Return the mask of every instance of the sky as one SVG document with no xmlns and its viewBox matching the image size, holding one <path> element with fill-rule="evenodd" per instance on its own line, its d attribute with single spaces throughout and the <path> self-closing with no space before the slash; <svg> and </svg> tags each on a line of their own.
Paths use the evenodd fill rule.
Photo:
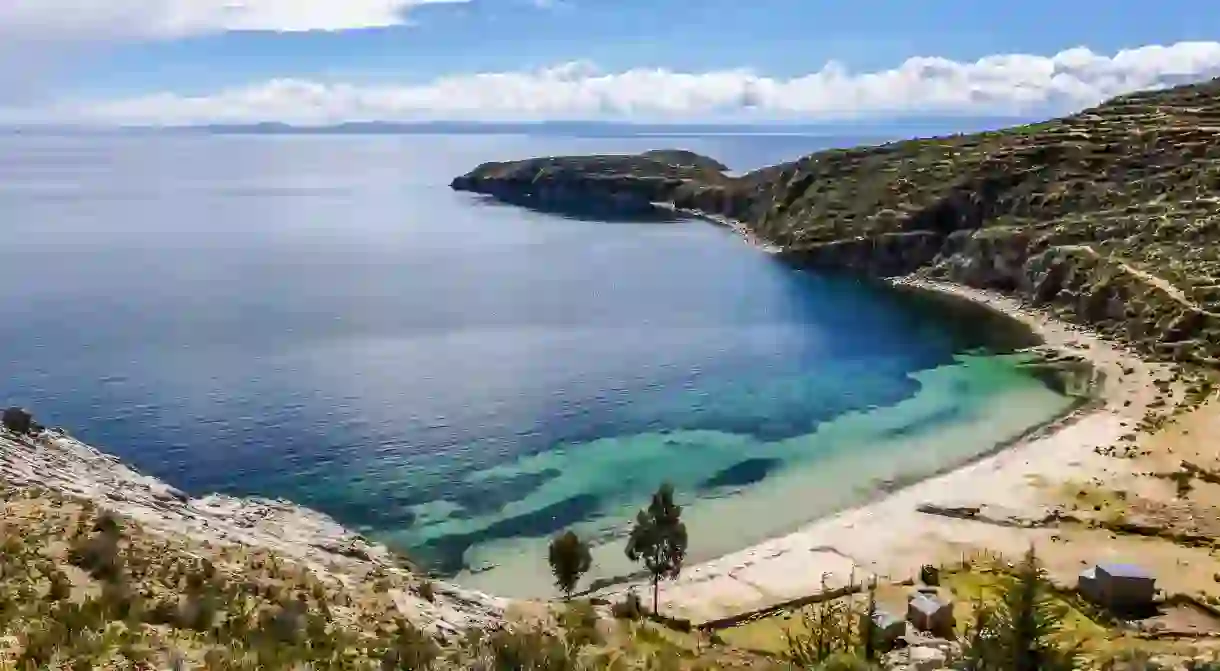
<svg viewBox="0 0 1220 671">
<path fill-rule="evenodd" d="M 792 120 L 830 122 L 918 115 L 1049 115 L 1073 111 L 1129 91 L 1220 76 L 1220 15 L 1213 0 L 1022 0 L 1016 3 L 963 0 L 0 0 L 0 123 L 168 124 L 280 122 L 313 125 L 352 121 L 600 119 L 650 121 Z"/>
</svg>

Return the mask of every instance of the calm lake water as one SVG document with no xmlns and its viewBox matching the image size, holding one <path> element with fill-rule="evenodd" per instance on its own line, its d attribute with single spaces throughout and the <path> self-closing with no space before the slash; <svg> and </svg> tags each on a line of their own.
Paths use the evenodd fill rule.
<svg viewBox="0 0 1220 671">
<path fill-rule="evenodd" d="M 802 137 L 567 138 L 514 136 L 164 137 L 12 137 L 0 139 L 0 403 L 27 405 L 41 418 L 189 491 L 285 497 L 322 510 L 472 585 L 511 595 L 549 594 L 543 548 L 547 535 L 571 527 L 598 540 L 593 578 L 629 571 L 620 547 L 624 526 L 662 480 L 673 481 L 687 507 L 694 559 L 709 558 L 786 531 L 867 494 L 879 479 L 927 473 L 980 453 L 1065 409 L 1070 402 L 1019 371 L 1012 359 L 986 350 L 986 334 L 937 309 L 853 280 L 786 267 L 707 222 L 613 223 L 567 219 L 505 206 L 447 189 L 449 179 L 481 162 L 550 154 L 633 151 L 674 146 L 702 151 L 742 171 L 855 140 Z"/>
</svg>

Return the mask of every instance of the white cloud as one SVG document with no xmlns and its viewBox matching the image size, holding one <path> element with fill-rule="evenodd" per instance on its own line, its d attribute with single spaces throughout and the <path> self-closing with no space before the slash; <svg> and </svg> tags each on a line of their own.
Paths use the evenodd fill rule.
<svg viewBox="0 0 1220 671">
<path fill-rule="evenodd" d="M 1 0 L 0 5 L 0 40 L 9 38 L 42 43 L 174 38 L 215 32 L 249 30 L 276 31 L 329 31 L 399 25 L 404 21 L 404 13 L 414 6 L 444 2 L 465 2 L 469 0 Z"/>
<path fill-rule="evenodd" d="M 751 117 L 819 120 L 906 113 L 958 114 L 1055 113 L 1084 107 L 1125 92 L 1220 76 L 1220 42 L 1186 42 L 1165 46 L 1146 46 L 1105 56 L 1080 47 L 1049 56 L 1013 54 L 994 55 L 970 63 L 938 58 L 913 58 L 890 70 L 856 73 L 833 61 L 817 72 L 792 78 L 767 77 L 744 69 L 691 73 L 660 69 L 637 69 L 609 74 L 588 63 L 577 62 L 539 71 L 487 73 L 444 77 L 424 84 L 367 86 L 286 78 L 199 96 L 164 93 L 89 105 L 63 106 L 57 111 L 60 118 L 110 123 L 170 124 L 276 121 L 301 124 L 318 124 L 354 120 L 476 119 L 491 120 L 629 117 L 640 119 Z"/>
<path fill-rule="evenodd" d="M 305 31 L 335 31 L 403 25 L 410 9 L 429 4 L 465 3 L 471 0 L 0 0 L 0 104 L 24 104 L 52 94 L 51 75 L 71 69 L 71 65 L 91 58 L 107 46 L 138 41 L 155 41 L 234 31 L 300 32 Z"/>
</svg>

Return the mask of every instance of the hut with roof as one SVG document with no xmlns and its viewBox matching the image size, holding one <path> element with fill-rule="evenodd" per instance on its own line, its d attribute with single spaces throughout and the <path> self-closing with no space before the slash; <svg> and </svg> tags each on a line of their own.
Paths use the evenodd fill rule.
<svg viewBox="0 0 1220 671">
<path fill-rule="evenodd" d="M 930 588 L 920 590 L 912 594 L 908 599 L 907 620 L 915 629 L 944 638 L 952 637 L 955 623 L 952 601 L 942 597 L 938 590 Z"/>
<path fill-rule="evenodd" d="M 1152 607 L 1155 595 L 1155 578 L 1143 568 L 1132 564 L 1118 563 L 1099 563 L 1082 571 L 1079 576 L 1077 590 L 1083 597 L 1096 604 L 1113 611 L 1122 612 L 1133 612 L 1146 610 Z"/>
<path fill-rule="evenodd" d="M 873 630 L 873 639 L 878 650 L 887 651 L 895 647 L 897 642 L 906 632 L 906 621 L 884 610 L 878 609 L 872 614 Z M 868 625 L 868 613 L 861 614 L 861 631 Z"/>
</svg>

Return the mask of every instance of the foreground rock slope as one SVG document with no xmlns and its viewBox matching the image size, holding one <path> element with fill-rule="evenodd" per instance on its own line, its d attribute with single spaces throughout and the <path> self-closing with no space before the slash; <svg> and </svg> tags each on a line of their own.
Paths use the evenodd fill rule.
<svg viewBox="0 0 1220 671">
<path fill-rule="evenodd" d="M 1220 165 L 1220 79 L 1204 83 L 1125 96 L 1061 119 L 993 132 L 897 142 L 876 146 L 821 151 L 792 162 L 731 178 L 695 154 L 678 160 L 647 155 L 550 158 L 484 165 L 454 180 L 452 187 L 527 205 L 586 202 L 622 214 L 646 211 L 650 203 L 736 220 L 756 239 L 792 261 L 886 277 L 918 273 L 977 287 L 1015 293 L 1032 304 L 1046 306 L 1159 358 L 1213 366 L 1220 361 Z"/>
<path fill-rule="evenodd" d="M 46 656 L 21 660 L 54 665 L 52 657 L 76 660 L 93 653 L 63 647 L 73 640 L 88 649 L 91 626 L 122 620 L 127 623 L 91 661 L 109 669 L 106 655 L 134 659 L 118 642 L 141 649 L 149 660 L 167 661 L 170 651 L 201 663 L 206 652 L 234 654 L 235 647 L 218 645 L 229 638 L 243 646 L 259 646 L 258 631 L 267 634 L 264 649 L 287 655 L 310 652 L 309 660 L 319 661 L 319 646 L 330 645 L 374 655 L 402 633 L 450 639 L 468 629 L 502 625 L 508 601 L 427 579 L 401 557 L 347 529 L 325 515 L 287 502 L 213 495 L 195 499 L 59 431 L 38 429 L 32 435 L 0 428 L 0 633 L 13 633 L 17 638 L 0 637 L 0 669 L 18 653 L 28 655 L 42 634 L 53 648 Z M 56 634 L 58 625 L 79 627 L 84 638 Z"/>
</svg>

